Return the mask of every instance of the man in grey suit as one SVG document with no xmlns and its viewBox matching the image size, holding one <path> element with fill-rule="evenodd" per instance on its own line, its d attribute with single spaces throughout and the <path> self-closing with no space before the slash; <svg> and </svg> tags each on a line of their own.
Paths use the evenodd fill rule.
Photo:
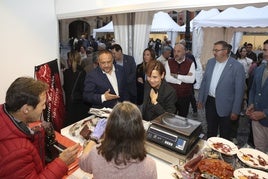
<svg viewBox="0 0 268 179">
<path fill-rule="evenodd" d="M 214 44 L 213 51 L 214 57 L 207 62 L 206 68 L 199 91 L 198 102 L 198 108 L 202 109 L 204 106 L 206 111 L 207 129 L 207 138 L 217 136 L 219 131 L 220 137 L 230 140 L 230 135 L 232 131 L 231 126 L 232 128 L 231 122 L 237 120 L 240 113 L 244 92 L 245 83 L 245 77 L 242 65 L 232 57 L 229 57 L 228 43 L 224 41 L 219 41 Z"/>
</svg>

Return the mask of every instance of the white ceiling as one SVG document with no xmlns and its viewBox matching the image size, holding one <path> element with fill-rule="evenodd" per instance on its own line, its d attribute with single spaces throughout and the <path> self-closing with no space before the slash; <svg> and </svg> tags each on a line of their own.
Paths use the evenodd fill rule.
<svg viewBox="0 0 268 179">
<path fill-rule="evenodd" d="M 58 19 L 64 19 L 82 17 L 92 16 L 107 15 L 125 13 L 134 12 L 168 10 L 191 10 L 189 11 L 198 10 L 207 10 L 212 8 L 225 9 L 229 7 L 235 7 L 239 8 L 251 5 L 253 6 L 260 7 L 264 6 L 268 4 L 268 0 L 222 0 L 218 1 L 214 0 L 193 0 L 189 1 L 183 0 L 130 0 L 94 0 L 55 0 L 56 16 L 57 14 Z"/>
</svg>

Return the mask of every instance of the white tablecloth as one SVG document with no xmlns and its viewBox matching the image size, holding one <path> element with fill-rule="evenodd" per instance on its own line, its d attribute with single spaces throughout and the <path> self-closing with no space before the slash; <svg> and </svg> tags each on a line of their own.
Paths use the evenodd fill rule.
<svg viewBox="0 0 268 179">
<path fill-rule="evenodd" d="M 171 175 L 175 172 L 175 169 L 173 169 L 172 165 L 168 163 L 149 154 L 148 155 L 153 158 L 156 163 L 158 178 L 159 179 L 173 179 L 175 178 Z M 61 130 L 61 134 L 66 137 L 78 143 L 83 146 L 84 142 L 84 140 L 81 136 L 77 135 L 78 136 L 72 136 L 69 132 L 69 130 L 73 124 L 71 125 L 66 127 L 62 129 Z M 89 174 L 84 172 L 80 169 L 77 169 L 76 171 L 69 176 L 68 175 L 68 179 L 78 179 L 76 178 L 83 179 L 91 179 L 92 177 L 93 176 Z M 84 120 L 87 120 L 95 116 L 91 116 L 77 122 L 79 123 L 83 123 Z M 147 129 L 149 124 L 148 122 L 144 122 L 145 128 Z"/>
</svg>

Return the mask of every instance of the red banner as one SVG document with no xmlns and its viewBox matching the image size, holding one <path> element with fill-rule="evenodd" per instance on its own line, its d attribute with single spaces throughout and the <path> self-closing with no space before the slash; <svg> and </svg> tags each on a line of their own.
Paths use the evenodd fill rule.
<svg viewBox="0 0 268 179">
<path fill-rule="evenodd" d="M 43 113 L 45 121 L 52 122 L 54 129 L 59 132 L 63 126 L 64 121 L 65 117 L 65 113 L 63 96 L 63 92 L 60 80 L 58 65 L 57 60 L 54 60 L 49 62 L 35 67 L 35 75 L 37 79 L 43 81 L 49 85 L 49 89 L 47 93 L 47 106 Z"/>
</svg>

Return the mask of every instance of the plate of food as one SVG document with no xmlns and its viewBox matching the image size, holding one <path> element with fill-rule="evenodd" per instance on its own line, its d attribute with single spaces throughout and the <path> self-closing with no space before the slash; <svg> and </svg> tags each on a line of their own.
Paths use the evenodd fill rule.
<svg viewBox="0 0 268 179">
<path fill-rule="evenodd" d="M 251 168 L 239 168 L 241 169 L 236 169 L 234 172 L 234 177 L 237 179 L 261 179 L 268 178 L 268 173 L 267 173 L 263 171 Z"/>
<path fill-rule="evenodd" d="M 238 151 L 238 149 L 236 145 L 230 141 L 220 137 L 209 137 L 211 138 L 207 139 L 207 142 L 210 147 L 215 150 L 226 155 L 235 155 Z"/>
<path fill-rule="evenodd" d="M 84 139 L 88 140 L 89 138 L 89 136 L 94 129 L 97 123 L 100 118 L 92 115 L 92 116 L 89 117 L 84 119 L 84 120 L 79 121 L 73 124 L 72 125 L 69 129 L 69 134 L 73 136 L 79 136 L 79 135 L 83 137 Z"/>
<path fill-rule="evenodd" d="M 241 148 L 237 153 L 238 158 L 245 164 L 251 167 L 256 168 L 268 170 L 268 155 L 258 150 L 250 148 Z"/>
</svg>

